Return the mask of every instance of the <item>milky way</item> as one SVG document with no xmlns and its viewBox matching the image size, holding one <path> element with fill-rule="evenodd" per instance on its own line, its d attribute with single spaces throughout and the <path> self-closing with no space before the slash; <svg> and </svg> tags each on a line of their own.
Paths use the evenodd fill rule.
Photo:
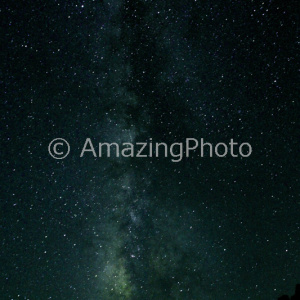
<svg viewBox="0 0 300 300">
<path fill-rule="evenodd" d="M 299 203 L 299 144 L 297 126 L 299 105 L 296 89 L 296 53 L 297 31 L 296 0 L 287 4 L 277 1 L 256 2 L 250 1 L 106 1 L 7 1 L 1 11 L 2 16 L 1 121 L 1 272 L 1 299 L 78 299 L 82 300 L 111 299 L 229 299 L 275 299 L 282 294 L 292 294 L 296 283 L 300 281 L 299 254 L 300 244 Z M 176 163 L 168 157 L 94 157 L 93 153 L 80 154 L 87 137 L 96 143 L 103 142 L 112 143 L 163 142 L 169 145 L 191 138 L 216 143 L 228 143 L 232 139 L 238 143 L 248 142 L 253 147 L 250 157 L 208 157 L 196 152 Z M 63 138 L 69 142 L 71 150 L 66 159 L 56 160 L 48 154 L 48 145 L 54 138 Z"/>
</svg>

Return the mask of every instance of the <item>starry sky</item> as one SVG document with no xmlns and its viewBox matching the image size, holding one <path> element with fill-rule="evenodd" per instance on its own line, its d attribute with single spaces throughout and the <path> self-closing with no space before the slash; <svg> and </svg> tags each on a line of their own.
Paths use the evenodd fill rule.
<svg viewBox="0 0 300 300">
<path fill-rule="evenodd" d="M 207 300 L 275 299 L 283 294 L 292 294 L 300 278 L 299 130 L 297 126 L 299 107 L 297 88 L 297 1 L 188 0 L 184 1 L 127 0 L 29 1 L 6 1 L 1 7 L 1 68 L 0 141 L 1 145 L 0 232 L 0 289 L 1 299 L 113 300 L 184 299 Z M 90 154 L 81 159 L 78 154 L 88 136 L 96 142 L 117 142 L 146 141 L 150 138 L 167 143 L 181 142 L 188 138 L 204 139 L 212 143 L 227 142 L 232 138 L 238 143 L 249 142 L 254 150 L 250 157 L 202 157 L 196 153 L 176 164 L 163 157 L 143 158 L 95 158 Z M 61 136 L 71 144 L 71 154 L 63 160 L 55 160 L 48 154 L 48 143 Z"/>
</svg>

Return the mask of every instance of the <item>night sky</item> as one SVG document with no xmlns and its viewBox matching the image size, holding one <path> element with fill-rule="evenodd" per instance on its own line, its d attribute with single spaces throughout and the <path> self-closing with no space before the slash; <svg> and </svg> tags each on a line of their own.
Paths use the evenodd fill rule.
<svg viewBox="0 0 300 300">
<path fill-rule="evenodd" d="M 0 176 L 1 180 L 0 197 L 0 299 L 60 300 L 171 299 L 214 300 L 275 299 L 283 294 L 293 295 L 295 284 L 300 282 L 300 246 L 299 121 L 297 30 L 299 21 L 297 1 L 160 0 L 62 1 L 11 1 L 1 4 L 1 37 Z M 251 143 L 253 151 L 250 157 L 203 157 L 197 152 L 177 163 L 166 157 L 130 158 L 79 156 L 87 137 L 94 142 L 145 142 L 151 139 L 169 144 L 193 138 L 213 143 L 234 141 Z M 54 138 L 63 138 L 69 142 L 71 150 L 66 159 L 56 160 L 48 154 L 48 145 Z"/>
</svg>

